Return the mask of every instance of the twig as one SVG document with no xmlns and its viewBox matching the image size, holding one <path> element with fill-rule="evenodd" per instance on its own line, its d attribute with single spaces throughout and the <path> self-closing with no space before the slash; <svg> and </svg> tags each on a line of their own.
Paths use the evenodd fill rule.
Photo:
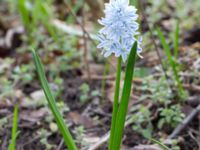
<svg viewBox="0 0 200 150">
<path fill-rule="evenodd" d="M 188 133 L 192 139 L 196 142 L 200 150 L 200 136 L 199 132 L 194 130 L 195 129 L 190 129 L 188 132 Z M 197 136 L 197 137 L 194 135 L 192 134 L 196 134 Z"/>
<path fill-rule="evenodd" d="M 55 150 L 60 150 L 64 143 L 64 140 L 62 139 L 57 149 Z"/>
<path fill-rule="evenodd" d="M 82 29 L 84 35 L 85 33 L 87 36 L 96 47 L 96 44 L 94 40 L 95 39 L 92 39 L 90 35 L 87 31 L 82 23 L 78 20 L 76 15 L 69 4 L 65 1 L 64 1 L 67 7 L 69 8 L 70 12 L 76 21 L 78 25 L 79 24 Z M 97 39 L 97 38 L 96 37 L 96 39 Z"/>
<path fill-rule="evenodd" d="M 85 20 L 84 9 L 83 11 L 82 14 L 83 12 L 82 19 L 82 27 L 83 25 L 82 29 L 84 33 L 83 35 L 84 47 L 84 59 L 85 65 L 87 72 L 88 81 L 90 82 L 91 81 L 90 72 L 90 66 L 88 60 L 88 53 L 87 40 L 87 36 L 85 30 L 84 32 Z M 84 3 L 83 1 L 83 9 L 84 7 L 85 1 Z"/>
<path fill-rule="evenodd" d="M 177 128 L 173 131 L 171 135 L 169 135 L 168 139 L 172 139 L 176 137 L 190 122 L 197 114 L 199 111 L 200 113 L 200 103 L 189 115 L 185 118 L 181 124 L 177 126 Z"/>
<path fill-rule="evenodd" d="M 78 20 L 76 15 L 69 4 L 68 4 L 66 0 L 64 1 L 67 7 L 69 8 L 70 12 L 76 21 L 79 26 L 81 27 L 82 31 L 73 31 L 74 35 L 77 35 L 82 37 L 85 33 L 86 34 L 88 39 L 92 42 L 92 44 L 96 47 L 97 45 L 95 41 L 98 40 L 97 36 L 93 34 L 88 33 L 83 24 Z M 54 21 L 53 20 L 53 24 L 58 27 L 60 26 L 61 29 L 68 33 L 71 32 L 69 28 L 68 29 L 64 23 L 60 24 L 61 22 L 57 20 L 56 22 Z M 112 69 L 116 70 L 116 67 L 112 65 L 112 64 L 109 60 L 109 64 L 114 68 Z"/>
<path fill-rule="evenodd" d="M 30 144 L 40 139 L 41 137 L 42 136 L 38 135 L 36 136 L 30 140 L 24 143 L 20 146 L 20 149 L 23 149 L 25 146 Z M 51 135 L 50 133 L 47 137 Z"/>
<path fill-rule="evenodd" d="M 91 80 L 115 80 L 115 75 L 99 76 L 101 75 L 91 75 Z M 86 79 L 87 78 L 85 74 L 84 76 L 83 74 L 82 79 Z"/>
<path fill-rule="evenodd" d="M 111 75 L 104 76 L 100 75 L 91 75 L 91 80 L 115 80 L 115 75 L 111 74 Z M 134 83 L 138 84 L 142 84 L 143 83 L 142 79 L 138 78 L 135 78 L 131 81 Z M 86 75 L 84 75 L 80 78 L 85 79 L 87 78 Z"/>
<path fill-rule="evenodd" d="M 107 141 L 108 141 L 108 140 L 110 136 L 110 131 L 108 132 L 99 140 L 100 141 L 91 146 L 88 150 L 94 150 L 98 148 Z"/>
<path fill-rule="evenodd" d="M 76 36 L 81 37 L 85 34 L 84 33 L 83 31 L 70 26 L 66 25 L 66 23 L 64 23 L 64 22 L 57 19 L 55 19 L 51 21 L 52 25 L 59 29 L 60 30 L 61 30 L 66 33 L 72 35 Z M 87 38 L 94 41 L 97 40 L 97 36 L 91 33 L 89 33 L 87 31 Z M 89 34 L 89 38 L 88 35 L 88 33 Z"/>
<path fill-rule="evenodd" d="M 200 92 L 200 86 L 188 84 L 183 84 L 183 86 L 184 88 L 189 90 L 190 91 L 196 92 Z"/>
</svg>

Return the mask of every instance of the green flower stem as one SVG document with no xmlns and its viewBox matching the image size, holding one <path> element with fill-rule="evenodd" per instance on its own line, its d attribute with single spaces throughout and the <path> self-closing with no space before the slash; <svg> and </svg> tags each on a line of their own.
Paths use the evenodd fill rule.
<svg viewBox="0 0 200 150">
<path fill-rule="evenodd" d="M 34 61 L 39 78 L 44 92 L 49 105 L 54 117 L 56 121 L 60 131 L 63 137 L 65 143 L 69 150 L 78 150 L 72 137 L 69 131 L 61 114 L 60 113 L 58 108 L 57 108 L 55 99 L 52 94 L 48 84 L 42 64 L 37 53 L 33 50 L 32 49 L 32 53 Z"/>
<path fill-rule="evenodd" d="M 136 41 L 132 48 L 131 52 L 129 56 L 127 65 L 126 69 L 124 85 L 123 89 L 122 94 L 121 100 L 119 105 L 118 108 L 115 125 L 114 137 L 113 141 L 112 150 L 120 150 L 120 147 L 123 134 L 125 121 L 128 108 L 129 98 L 130 100 L 131 89 L 132 81 L 134 70 L 135 63 L 136 59 L 137 43 Z"/>
<path fill-rule="evenodd" d="M 116 119 L 119 103 L 119 98 L 120 90 L 120 86 L 121 70 L 122 59 L 120 56 L 118 59 L 117 66 L 117 70 L 115 84 L 115 89 L 114 100 L 113 105 L 112 118 L 111 127 L 111 131 L 109 145 L 109 150 L 111 150 L 112 149 L 114 134 L 116 123 Z"/>
</svg>

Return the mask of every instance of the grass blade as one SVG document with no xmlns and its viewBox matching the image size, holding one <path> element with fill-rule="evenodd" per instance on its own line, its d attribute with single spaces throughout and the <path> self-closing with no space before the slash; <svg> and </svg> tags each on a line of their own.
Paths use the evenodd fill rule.
<svg viewBox="0 0 200 150">
<path fill-rule="evenodd" d="M 171 54 L 169 45 L 168 45 L 164 36 L 161 30 L 159 29 L 161 28 L 157 28 L 156 30 L 159 37 L 162 45 L 166 54 L 167 58 L 168 59 L 171 66 L 174 66 L 175 65 Z"/>
<path fill-rule="evenodd" d="M 184 88 L 183 90 L 182 84 L 179 77 L 177 69 L 176 65 L 177 66 L 176 62 L 174 61 L 170 51 L 170 48 L 166 41 L 166 40 L 162 32 L 158 27 L 156 30 L 159 37 L 162 45 L 164 49 L 166 55 L 171 67 L 177 83 L 178 84 L 178 88 L 180 93 L 182 96 L 185 95 Z"/>
<path fill-rule="evenodd" d="M 70 150 L 77 150 L 77 148 L 71 135 L 66 125 L 65 124 L 64 120 L 62 116 L 59 111 L 59 110 L 56 105 L 56 102 L 50 90 L 47 80 L 45 76 L 45 73 L 41 62 L 37 53 L 33 50 L 32 49 L 32 53 L 34 61 L 39 78 L 44 92 L 46 97 L 48 101 L 49 106 L 53 114 L 58 126 L 61 133 L 64 139 L 66 145 L 69 149 Z"/>
<path fill-rule="evenodd" d="M 132 81 L 133 77 L 135 63 L 136 59 L 137 43 L 136 41 L 131 50 L 131 52 L 129 56 L 127 65 L 126 69 L 124 85 L 122 93 L 121 100 L 119 105 L 117 114 L 116 119 L 114 135 L 112 150 L 118 150 L 120 149 L 121 141 L 123 135 L 124 127 L 126 116 L 126 114 L 128 109 L 128 105 L 130 97 Z"/>
<path fill-rule="evenodd" d="M 163 150 L 170 150 L 170 148 L 169 148 L 165 145 L 159 141 L 155 140 L 156 139 L 151 139 L 152 142 L 159 145 Z"/>
<path fill-rule="evenodd" d="M 20 15 L 21 18 L 23 23 L 26 28 L 29 28 L 30 20 L 29 12 L 26 6 L 27 4 L 26 5 L 27 1 L 25 0 L 19 0 L 18 3 L 18 8 Z"/>
<path fill-rule="evenodd" d="M 174 56 L 177 60 L 178 55 L 179 43 L 179 33 L 180 31 L 178 22 L 177 21 L 176 29 L 174 37 Z"/>
<path fill-rule="evenodd" d="M 18 124 L 18 106 L 17 104 L 14 108 L 13 118 L 12 129 L 12 138 L 8 148 L 8 150 L 15 150 L 16 146 L 16 140 L 19 132 L 17 132 Z"/>
</svg>

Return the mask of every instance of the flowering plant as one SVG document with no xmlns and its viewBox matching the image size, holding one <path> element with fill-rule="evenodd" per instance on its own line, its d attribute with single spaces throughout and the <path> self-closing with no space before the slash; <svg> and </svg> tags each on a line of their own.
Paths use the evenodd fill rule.
<svg viewBox="0 0 200 150">
<path fill-rule="evenodd" d="M 119 150 L 120 148 L 126 116 L 131 89 L 131 86 L 133 75 L 136 53 L 141 57 L 140 53 L 142 52 L 141 43 L 142 39 L 137 40 L 139 25 L 137 22 L 138 16 L 135 11 L 137 11 L 135 7 L 129 5 L 129 0 L 110 0 L 110 2 L 105 5 L 105 18 L 99 19 L 99 23 L 104 26 L 99 32 L 98 38 L 100 43 L 96 48 L 103 48 L 102 54 L 106 57 L 111 56 L 109 55 L 114 54 L 118 59 L 117 71 L 116 75 L 115 90 L 113 106 L 112 118 L 110 138 L 109 146 L 109 150 Z M 126 72 L 123 91 L 122 90 L 121 100 L 119 100 L 120 87 L 121 69 L 121 59 L 125 63 L 129 55 L 128 64 L 127 62 Z"/>
</svg>

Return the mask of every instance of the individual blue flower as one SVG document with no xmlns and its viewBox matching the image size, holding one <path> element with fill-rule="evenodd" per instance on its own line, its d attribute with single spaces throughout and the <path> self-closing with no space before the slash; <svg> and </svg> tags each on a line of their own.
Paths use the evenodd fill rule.
<svg viewBox="0 0 200 150">
<path fill-rule="evenodd" d="M 102 18 L 99 22 L 100 24 L 104 26 L 99 32 L 99 39 L 100 43 L 97 47 L 103 49 L 102 54 L 106 57 L 110 56 L 113 52 L 117 58 L 121 56 L 124 62 L 126 61 L 127 57 L 129 54 L 133 44 L 137 41 L 138 43 L 138 47 L 137 52 L 139 56 L 142 50 L 140 45 L 141 41 L 142 40 L 137 40 L 136 37 L 139 33 L 137 31 L 140 25 L 136 22 L 138 18 L 138 16 L 135 11 L 137 11 L 135 7 L 129 5 L 129 0 L 110 0 L 110 2 L 105 4 L 105 11 L 104 9 L 105 14 L 105 18 Z"/>
</svg>

